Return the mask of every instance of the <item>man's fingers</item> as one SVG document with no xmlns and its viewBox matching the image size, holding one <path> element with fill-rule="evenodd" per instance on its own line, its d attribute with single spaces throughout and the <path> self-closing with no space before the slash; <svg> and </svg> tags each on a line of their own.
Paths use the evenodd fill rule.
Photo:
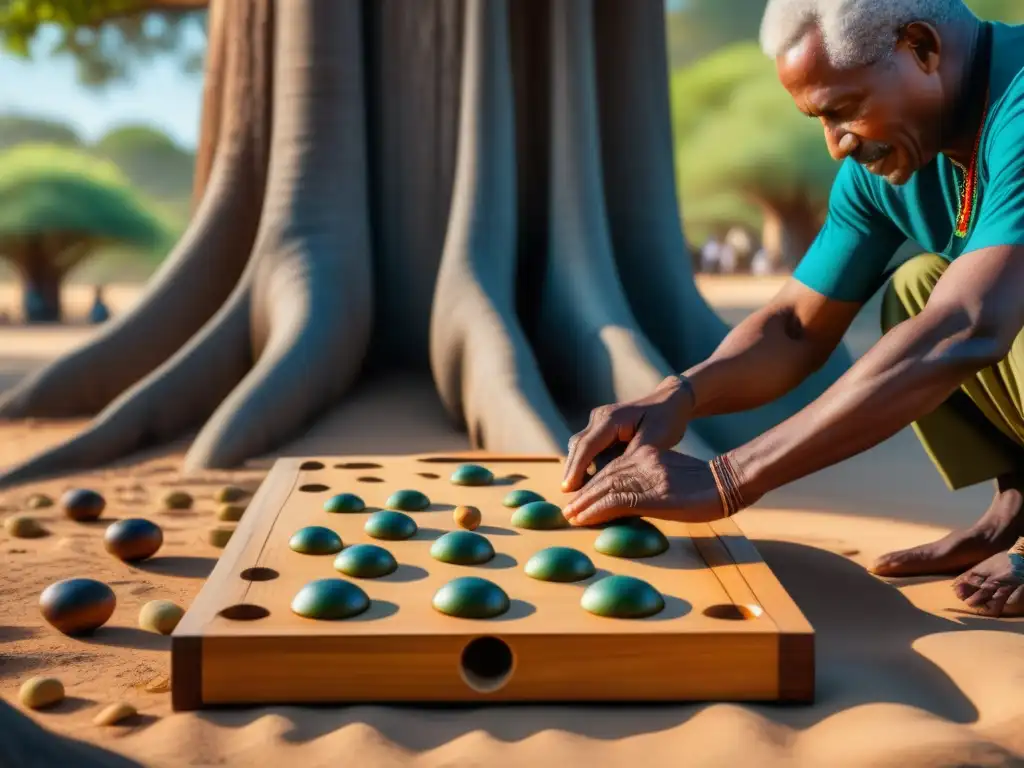
<svg viewBox="0 0 1024 768">
<path fill-rule="evenodd" d="M 609 447 L 617 438 L 619 430 L 613 419 L 607 416 L 602 416 L 581 432 L 574 436 L 570 443 L 569 453 L 565 465 L 561 490 L 569 492 L 576 490 L 582 486 L 587 469 L 599 453 Z"/>
<path fill-rule="evenodd" d="M 987 615 L 997 617 L 1002 614 L 1005 604 L 1016 588 L 1016 585 L 1008 585 L 1004 584 L 996 588 L 989 599 L 983 606 L 983 612 Z"/>
<path fill-rule="evenodd" d="M 619 490 L 623 478 L 627 476 L 629 472 L 635 471 L 625 457 L 620 457 L 612 462 L 584 487 L 563 509 L 563 514 L 571 523 L 584 510 L 595 504 L 605 496 Z"/>
<path fill-rule="evenodd" d="M 631 491 L 625 492 L 612 492 L 602 497 L 591 506 L 581 511 L 574 519 L 574 525 L 587 526 L 597 525 L 615 519 L 638 514 L 636 510 L 642 505 L 644 500 L 641 494 Z"/>
</svg>

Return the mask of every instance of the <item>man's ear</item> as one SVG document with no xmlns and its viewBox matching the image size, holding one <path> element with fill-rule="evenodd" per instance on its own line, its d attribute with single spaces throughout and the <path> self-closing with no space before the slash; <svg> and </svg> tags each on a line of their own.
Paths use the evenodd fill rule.
<svg viewBox="0 0 1024 768">
<path fill-rule="evenodd" d="M 942 51 L 941 37 L 936 27 L 926 22 L 913 22 L 901 28 L 898 34 L 897 49 L 903 48 L 909 52 L 923 72 L 927 74 L 933 74 L 938 69 Z"/>
</svg>

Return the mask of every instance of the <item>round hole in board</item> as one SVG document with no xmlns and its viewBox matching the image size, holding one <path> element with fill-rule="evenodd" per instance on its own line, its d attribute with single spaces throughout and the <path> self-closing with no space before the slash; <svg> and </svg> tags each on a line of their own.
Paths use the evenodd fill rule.
<svg viewBox="0 0 1024 768">
<path fill-rule="evenodd" d="M 757 605 L 733 604 L 721 604 L 711 605 L 703 611 L 704 615 L 712 618 L 735 621 L 756 619 L 763 614 L 763 609 Z"/>
<path fill-rule="evenodd" d="M 328 486 L 321 484 L 307 484 L 300 486 L 298 490 L 302 492 L 307 492 L 314 493 L 321 492 L 329 490 Z"/>
<path fill-rule="evenodd" d="M 252 581 L 267 581 L 275 579 L 279 577 L 279 572 L 270 568 L 257 566 L 245 569 L 240 573 L 240 577 L 245 580 Z"/>
<path fill-rule="evenodd" d="M 237 604 L 228 607 L 220 611 L 218 615 L 229 620 L 246 621 L 262 619 L 270 615 L 270 612 L 264 607 L 252 604 Z"/>
<path fill-rule="evenodd" d="M 299 466 L 300 470 L 320 470 L 325 468 L 325 466 L 322 462 L 316 461 L 305 461 Z"/>
<path fill-rule="evenodd" d="M 335 468 L 342 469 L 372 469 L 381 468 L 380 464 L 368 462 L 350 462 L 348 463 L 343 463 L 335 465 Z"/>
<path fill-rule="evenodd" d="M 496 637 L 486 636 L 473 639 L 464 647 L 460 659 L 460 672 L 465 683 L 476 692 L 487 693 L 497 691 L 507 683 L 511 676 L 514 663 L 514 657 L 511 649 L 506 642 Z"/>
<path fill-rule="evenodd" d="M 361 477 L 357 477 L 357 482 L 375 483 L 379 483 L 383 482 L 383 479 L 371 476 L 365 476 Z"/>
<path fill-rule="evenodd" d="M 418 476 L 429 479 L 437 479 L 440 477 L 438 474 L 429 472 L 422 472 L 418 474 L 417 472 Z"/>
</svg>

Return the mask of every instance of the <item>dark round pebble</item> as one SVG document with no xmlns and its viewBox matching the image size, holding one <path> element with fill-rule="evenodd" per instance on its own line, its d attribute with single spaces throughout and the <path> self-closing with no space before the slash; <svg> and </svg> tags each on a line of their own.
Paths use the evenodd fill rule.
<svg viewBox="0 0 1024 768">
<path fill-rule="evenodd" d="M 116 598 L 112 589 L 103 582 L 87 578 L 74 578 L 56 582 L 44 589 L 40 596 L 39 603 L 41 612 L 45 620 L 61 632 L 68 635 L 85 635 L 102 626 L 111 617 L 116 605 Z"/>
<path fill-rule="evenodd" d="M 73 520 L 81 522 L 94 520 L 99 518 L 104 510 L 106 505 L 104 497 L 95 491 L 88 489 L 73 489 L 66 492 L 61 499 L 61 505 L 67 517 Z"/>
<path fill-rule="evenodd" d="M 107 527 L 104 536 L 104 546 L 109 553 L 126 562 L 140 561 L 150 557 L 158 551 L 163 542 L 163 534 L 161 528 L 151 521 L 140 518 L 130 518 L 117 521 Z"/>
</svg>

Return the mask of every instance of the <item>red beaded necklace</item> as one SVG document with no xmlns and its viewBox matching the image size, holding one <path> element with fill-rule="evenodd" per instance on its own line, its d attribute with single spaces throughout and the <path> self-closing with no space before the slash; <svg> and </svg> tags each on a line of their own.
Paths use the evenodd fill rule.
<svg viewBox="0 0 1024 768">
<path fill-rule="evenodd" d="M 959 179 L 957 179 L 959 190 L 959 207 L 955 230 L 955 235 L 960 238 L 966 237 L 975 211 L 977 198 L 977 160 L 982 132 L 987 114 L 987 106 L 988 98 L 986 94 L 986 107 L 982 114 L 981 122 L 979 126 L 969 166 L 965 168 L 960 163 L 953 161 L 965 174 L 963 185 L 959 186 Z"/>
</svg>

